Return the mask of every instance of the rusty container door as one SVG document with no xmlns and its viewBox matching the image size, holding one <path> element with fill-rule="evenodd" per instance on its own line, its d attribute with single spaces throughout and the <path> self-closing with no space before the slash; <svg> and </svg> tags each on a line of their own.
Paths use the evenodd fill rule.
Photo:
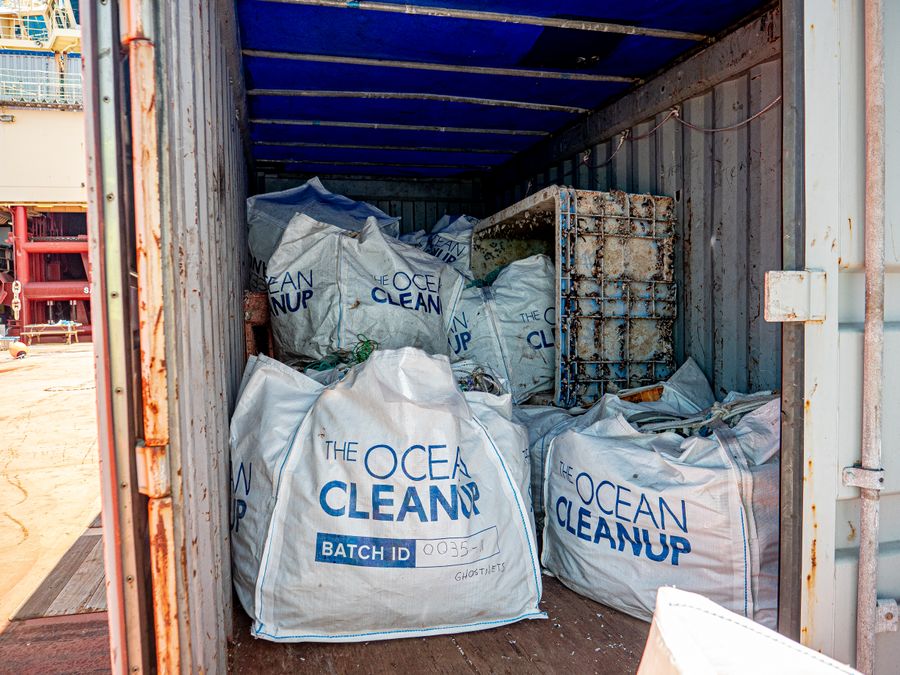
<svg viewBox="0 0 900 675">
<path fill-rule="evenodd" d="M 103 464 L 102 492 L 113 672 L 225 672 L 225 647 L 231 620 L 231 591 L 228 525 L 228 424 L 244 362 L 239 291 L 244 287 L 246 169 L 243 139 L 243 92 L 233 3 L 224 0 L 151 2 L 144 0 L 99 0 L 85 4 L 84 29 L 91 244 L 94 285 L 100 442 Z"/>
<path fill-rule="evenodd" d="M 129 95 L 125 87 L 129 67 L 127 53 L 120 49 L 121 40 L 119 6 L 114 2 L 83 3 L 86 145 L 88 165 L 88 215 L 92 277 L 93 344 L 95 349 L 104 548 L 112 664 L 113 673 L 150 672 L 154 657 L 154 641 L 151 618 L 151 584 L 147 498 L 139 492 L 135 448 L 142 431 L 136 260 L 130 166 Z"/>
</svg>

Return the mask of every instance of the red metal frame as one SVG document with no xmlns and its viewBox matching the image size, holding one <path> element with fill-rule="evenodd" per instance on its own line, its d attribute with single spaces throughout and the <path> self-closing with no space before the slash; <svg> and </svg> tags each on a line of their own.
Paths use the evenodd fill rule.
<svg viewBox="0 0 900 675">
<path fill-rule="evenodd" d="M 88 245 L 87 236 L 54 240 L 30 241 L 26 206 L 11 206 L 13 222 L 12 240 L 15 256 L 15 275 L 22 285 L 21 310 L 18 325 L 22 326 L 34 323 L 40 318 L 41 312 L 37 311 L 33 303 L 49 301 L 67 303 L 71 301 L 84 302 L 90 300 L 90 269 L 87 263 Z M 79 254 L 85 262 L 86 280 L 47 281 L 48 265 L 42 257 L 48 254 Z M 85 305 L 80 305 L 80 312 L 83 316 L 76 318 L 86 324 L 90 324 Z M 90 332 L 90 325 L 85 325 L 81 332 Z"/>
</svg>

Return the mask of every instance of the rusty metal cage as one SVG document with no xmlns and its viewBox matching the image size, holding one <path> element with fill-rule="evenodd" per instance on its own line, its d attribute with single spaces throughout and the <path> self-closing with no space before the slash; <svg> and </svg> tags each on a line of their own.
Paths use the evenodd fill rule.
<svg viewBox="0 0 900 675">
<path fill-rule="evenodd" d="M 554 335 L 557 348 L 555 400 L 559 406 L 590 405 L 606 392 L 651 384 L 667 378 L 674 371 L 674 324 L 676 313 L 676 287 L 674 279 L 674 206 L 672 198 L 616 191 L 600 192 L 553 186 L 544 189 L 485 220 L 476 228 L 473 244 L 473 272 L 485 278 L 491 271 L 516 259 L 539 252 L 554 256 L 557 275 L 557 323 Z"/>
</svg>

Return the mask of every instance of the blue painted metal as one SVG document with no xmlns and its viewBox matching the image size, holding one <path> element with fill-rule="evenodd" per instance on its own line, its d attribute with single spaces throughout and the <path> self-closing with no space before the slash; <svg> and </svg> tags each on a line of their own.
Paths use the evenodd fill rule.
<svg viewBox="0 0 900 675">
<path fill-rule="evenodd" d="M 639 79 L 649 76 L 698 44 L 694 42 L 668 38 L 590 32 L 512 23 L 308 6 L 262 0 L 237 0 L 242 49 L 273 52 L 376 59 L 395 61 L 613 75 Z M 460 72 L 441 72 L 377 65 L 338 64 L 243 55 L 247 89 L 339 90 L 425 93 L 554 104 L 593 109 L 625 92 L 631 85 L 624 82 L 575 81 Z M 254 96 L 249 101 L 251 119 L 319 120 L 477 128 L 526 129 L 554 133 L 579 119 L 576 113 L 421 100 L 343 99 L 307 97 Z M 590 0 L 564 0 L 560 2 L 503 0 L 489 4 L 492 12 L 570 19 L 574 18 L 715 35 L 767 4 L 762 0 L 736 0 L 726 3 L 714 0 L 633 0 L 628 3 Z M 464 147 L 520 151 L 534 144 L 540 138 L 487 135 L 482 138 L 463 138 L 457 133 L 375 129 L 309 128 L 251 124 L 251 140 L 309 142 L 336 144 Z M 476 0 L 417 0 L 411 5 L 486 10 L 484 3 Z M 353 161 L 387 163 L 393 161 L 389 150 L 356 151 Z M 412 174 L 407 166 L 399 175 L 448 176 L 447 169 L 420 166 Z M 343 155 L 335 149 L 333 154 L 317 153 L 315 159 L 332 160 L 336 172 Z M 271 152 L 254 146 L 254 158 L 271 157 Z"/>
</svg>

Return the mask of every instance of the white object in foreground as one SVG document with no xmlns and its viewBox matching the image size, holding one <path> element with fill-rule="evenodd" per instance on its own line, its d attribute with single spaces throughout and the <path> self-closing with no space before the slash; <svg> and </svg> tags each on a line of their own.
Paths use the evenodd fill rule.
<svg viewBox="0 0 900 675">
<path fill-rule="evenodd" d="M 650 633 L 637 675 L 688 675 L 787 673 L 794 675 L 832 673 L 853 674 L 857 671 L 720 606 L 703 596 L 670 587 L 661 587 L 658 592 Z"/>
</svg>

